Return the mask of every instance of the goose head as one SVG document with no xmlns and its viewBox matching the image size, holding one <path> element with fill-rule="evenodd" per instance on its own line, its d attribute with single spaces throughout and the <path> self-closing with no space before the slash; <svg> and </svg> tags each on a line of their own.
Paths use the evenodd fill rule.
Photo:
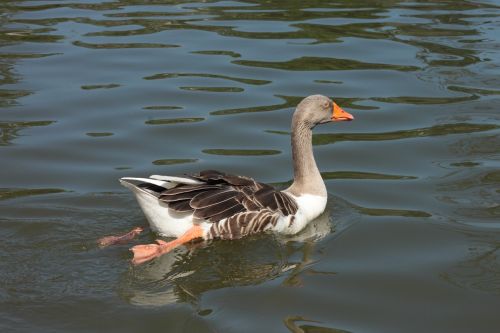
<svg viewBox="0 0 500 333">
<path fill-rule="evenodd" d="M 312 95 L 303 99 L 298 105 L 295 113 L 294 114 L 294 120 L 302 123 L 312 129 L 317 125 L 331 122 L 344 121 L 349 121 L 354 120 L 353 116 L 344 110 L 328 97 L 321 95 Z"/>
</svg>

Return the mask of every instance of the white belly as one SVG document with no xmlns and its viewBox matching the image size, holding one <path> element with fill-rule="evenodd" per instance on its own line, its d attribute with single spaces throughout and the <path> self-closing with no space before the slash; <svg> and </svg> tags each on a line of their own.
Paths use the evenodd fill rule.
<svg viewBox="0 0 500 333">
<path fill-rule="evenodd" d="M 155 197 L 139 191 L 135 191 L 134 193 L 140 206 L 149 222 L 151 229 L 163 236 L 172 237 L 178 237 L 185 233 L 190 228 L 193 226 L 193 213 L 177 213 L 168 208 L 167 204 L 159 200 Z"/>
<path fill-rule="evenodd" d="M 292 216 L 282 217 L 274 229 L 278 232 L 286 234 L 295 234 L 299 232 L 310 222 L 323 213 L 326 207 L 327 197 L 308 194 L 297 196 L 287 193 L 295 199 L 298 205 L 298 209 L 292 221 Z"/>
</svg>

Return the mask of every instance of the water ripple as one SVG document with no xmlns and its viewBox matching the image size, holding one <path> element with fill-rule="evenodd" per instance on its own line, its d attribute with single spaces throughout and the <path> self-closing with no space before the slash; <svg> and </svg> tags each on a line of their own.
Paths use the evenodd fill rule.
<svg viewBox="0 0 500 333">
<path fill-rule="evenodd" d="M 103 84 L 89 85 L 85 85 L 81 86 L 81 89 L 86 90 L 106 89 L 110 89 L 117 88 L 121 86 L 120 84 L 112 83 L 108 84 Z"/>
<path fill-rule="evenodd" d="M 313 134 L 313 145 L 320 145 L 329 144 L 342 141 L 374 141 L 397 140 L 419 137 L 423 137 L 440 136 L 456 134 L 480 132 L 488 131 L 498 129 L 499 125 L 487 124 L 477 124 L 459 123 L 453 124 L 438 125 L 426 128 L 422 128 L 402 131 L 379 133 L 347 133 L 325 134 Z"/>
<path fill-rule="evenodd" d="M 438 125 L 430 127 L 409 130 L 389 132 L 379 133 L 343 133 L 321 134 L 313 134 L 313 145 L 324 145 L 344 141 L 374 141 L 397 140 L 419 137 L 425 137 L 440 136 L 456 134 L 482 132 L 494 130 L 500 128 L 500 126 L 492 124 L 480 124 L 457 123 L 451 124 Z M 268 130 L 265 132 L 269 133 L 283 135 L 290 135 L 290 133 L 285 131 Z"/>
<path fill-rule="evenodd" d="M 190 117 L 192 118 L 171 118 L 159 119 L 147 120 L 144 124 L 151 125 L 171 125 L 185 123 L 191 123 L 200 122 L 206 119 L 202 118 Z"/>
<path fill-rule="evenodd" d="M 59 193 L 66 192 L 62 189 L 50 188 L 24 189 L 0 188 L 0 200 L 14 199 L 17 198 L 29 196 L 41 195 Z"/>
<path fill-rule="evenodd" d="M 143 78 L 146 80 L 155 80 L 176 78 L 183 77 L 196 77 L 207 78 L 228 80 L 247 84 L 254 85 L 264 85 L 272 82 L 271 81 L 265 80 L 253 79 L 233 77 L 225 75 L 214 74 L 204 73 L 162 73 L 158 74 L 152 75 Z"/>
<path fill-rule="evenodd" d="M 0 1 L 0 239 L 0 326 L 6 331 L 157 331 L 166 327 L 173 331 L 324 332 L 485 332 L 499 326 L 498 277 L 500 119 L 498 115 L 500 76 L 499 1 L 281 1 L 163 1 L 129 0 L 13 1 Z M 245 175 L 283 188 L 290 184 L 293 173 L 288 129 L 294 108 L 305 96 L 319 93 L 330 97 L 355 116 L 357 121 L 315 128 L 314 152 L 329 194 L 327 210 L 302 233 L 291 238 L 262 235 L 232 242 L 193 243 L 140 267 L 129 267 L 129 244 L 98 250 L 95 240 L 107 234 L 121 233 L 147 223 L 133 196 L 116 181 L 121 177 L 162 173 L 180 175 L 210 168 Z M 145 232 L 136 243 L 152 242 L 156 236 Z M 424 321 L 414 318 L 426 308 Z"/>
<path fill-rule="evenodd" d="M 188 86 L 183 86 L 178 89 L 190 91 L 212 92 L 228 92 L 232 93 L 243 92 L 244 90 L 243 88 L 235 87 L 216 87 Z"/>
<path fill-rule="evenodd" d="M 12 144 L 12 141 L 20 135 L 19 131 L 20 131 L 26 128 L 42 126 L 48 126 L 54 123 L 56 121 L 25 121 L 21 122 L 0 122 L 0 146 L 3 146 Z"/>
<path fill-rule="evenodd" d="M 166 48 L 181 47 L 178 45 L 169 44 L 151 43 L 98 43 L 100 44 L 81 42 L 83 41 L 76 41 L 72 43 L 76 46 L 94 49 L 110 49 L 133 48 Z"/>
<path fill-rule="evenodd" d="M 407 66 L 386 64 L 370 63 L 366 63 L 354 60 L 318 57 L 302 57 L 282 62 L 281 62 L 246 60 L 236 60 L 231 62 L 239 65 L 257 67 L 298 71 L 312 71 L 341 70 L 363 70 L 372 69 L 387 70 L 410 71 L 415 71 L 419 69 L 419 67 L 413 66 Z"/>
<path fill-rule="evenodd" d="M 201 151 L 206 154 L 216 155 L 229 156 L 255 156 L 274 155 L 282 153 L 278 150 L 260 149 L 205 149 Z"/>
</svg>

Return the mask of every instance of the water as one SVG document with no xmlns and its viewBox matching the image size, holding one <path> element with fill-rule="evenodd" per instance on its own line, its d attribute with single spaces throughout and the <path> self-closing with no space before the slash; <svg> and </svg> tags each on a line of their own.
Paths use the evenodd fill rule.
<svg viewBox="0 0 500 333">
<path fill-rule="evenodd" d="M 212 332 L 497 332 L 500 328 L 500 118 L 498 110 L 500 90 L 500 3 L 496 1 L 318 1 L 296 2 L 272 1 L 149 1 L 142 0 L 4 1 L 0 5 L 0 267 L 0 330 L 8 332 L 134 332 L 139 331 Z M 329 190 L 328 210 L 304 233 L 291 240 L 264 234 L 237 241 L 193 245 L 136 268 L 130 265 L 129 244 L 99 250 L 94 240 L 146 223 L 132 195 L 118 184 L 118 177 L 188 173 L 210 168 L 251 176 L 263 181 L 283 185 L 292 178 L 289 130 L 291 112 L 301 98 L 314 93 L 326 94 L 355 116 L 357 121 L 320 126 L 314 132 L 315 155 Z M 145 233 L 137 242 L 151 242 L 156 236 Z"/>
</svg>

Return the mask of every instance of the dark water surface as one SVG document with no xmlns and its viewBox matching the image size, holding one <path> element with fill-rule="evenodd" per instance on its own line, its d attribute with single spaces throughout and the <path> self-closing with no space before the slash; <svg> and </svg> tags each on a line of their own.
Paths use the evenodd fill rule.
<svg viewBox="0 0 500 333">
<path fill-rule="evenodd" d="M 5 332 L 440 332 L 500 332 L 500 1 L 174 1 L 120 0 L 2 1 L 0 10 L 0 331 Z M 192 245 L 138 267 L 130 266 L 129 244 L 100 250 L 94 241 L 104 235 L 125 231 L 146 221 L 131 194 L 117 183 L 118 177 L 194 172 L 207 168 L 248 175 L 270 183 L 286 183 L 292 178 L 289 127 L 292 110 L 301 98 L 314 93 L 329 95 L 357 118 L 354 122 L 320 126 L 314 131 L 315 154 L 330 194 L 326 213 L 304 232 L 291 240 L 264 234 L 239 241 Z M 150 242 L 156 236 L 145 233 L 138 242 Z"/>
</svg>

